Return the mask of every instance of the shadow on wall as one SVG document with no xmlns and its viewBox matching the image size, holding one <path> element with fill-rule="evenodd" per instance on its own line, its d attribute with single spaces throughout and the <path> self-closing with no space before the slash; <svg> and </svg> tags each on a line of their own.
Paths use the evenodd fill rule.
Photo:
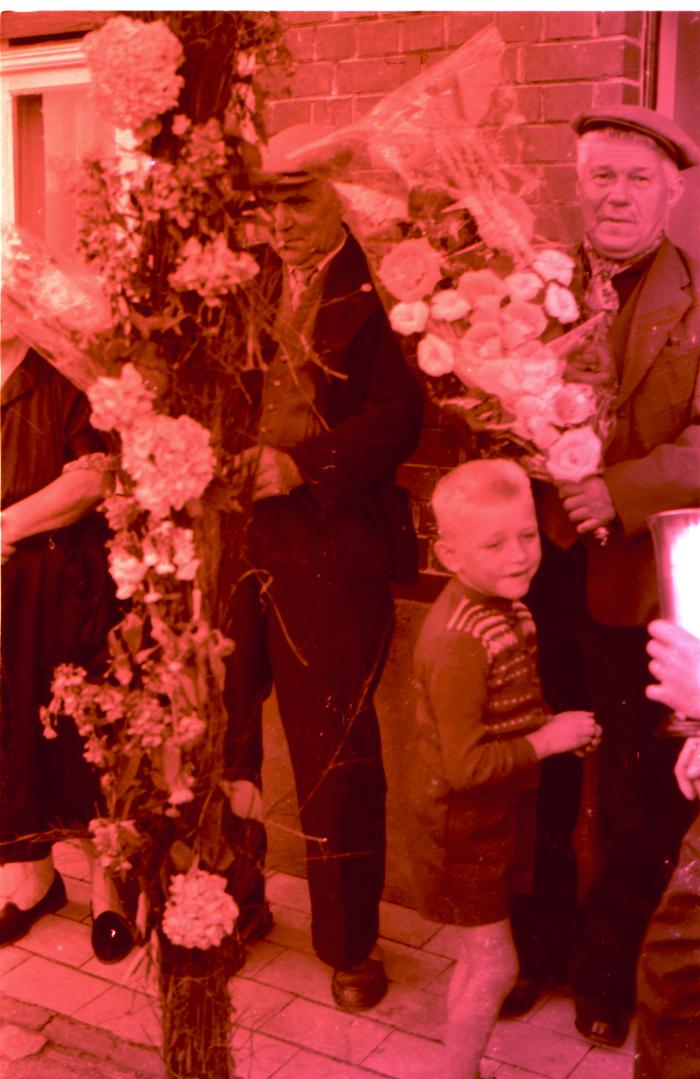
<svg viewBox="0 0 700 1079">
<path fill-rule="evenodd" d="M 428 608 L 423 603 L 401 600 L 397 602 L 396 628 L 390 653 L 375 701 L 380 720 L 384 761 L 388 787 L 387 808 L 387 874 L 384 897 L 389 900 L 411 906 L 402 821 L 402 798 L 405 754 L 412 751 L 407 741 L 416 700 L 412 669 L 412 655 L 417 635 Z M 305 847 L 301 837 L 291 765 L 274 696 L 265 705 L 264 717 L 265 761 L 263 771 L 263 792 L 268 825 L 268 870 L 278 869 L 305 877 Z"/>
</svg>

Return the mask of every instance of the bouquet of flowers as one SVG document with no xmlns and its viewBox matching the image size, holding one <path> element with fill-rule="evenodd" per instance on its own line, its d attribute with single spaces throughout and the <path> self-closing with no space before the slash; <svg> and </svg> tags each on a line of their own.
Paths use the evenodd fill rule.
<svg viewBox="0 0 700 1079">
<path fill-rule="evenodd" d="M 568 361 L 583 352 L 595 359 L 603 357 L 601 316 L 583 322 L 574 289 L 575 261 L 569 254 L 536 237 L 535 215 L 529 205 L 538 181 L 507 162 L 520 124 L 501 67 L 503 44 L 494 27 L 478 34 L 450 56 L 389 95 L 362 120 L 296 151 L 306 166 L 330 169 L 331 152 L 342 145 L 351 155 L 341 174 L 332 175 L 351 224 L 368 252 L 395 331 L 407 338 L 435 401 L 477 431 L 480 453 L 515 455 L 534 477 L 551 481 L 578 481 L 600 470 L 602 445 L 612 425 L 610 366 L 603 364 L 597 378 L 578 383 Z"/>
</svg>

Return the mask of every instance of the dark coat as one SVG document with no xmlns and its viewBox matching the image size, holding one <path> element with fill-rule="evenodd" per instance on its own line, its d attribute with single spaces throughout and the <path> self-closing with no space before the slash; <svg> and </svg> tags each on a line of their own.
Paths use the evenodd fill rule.
<svg viewBox="0 0 700 1079">
<path fill-rule="evenodd" d="M 605 547 L 592 538 L 587 538 L 589 612 L 597 621 L 614 626 L 645 625 L 655 613 L 658 597 L 653 547 L 646 523 L 649 516 L 660 511 L 700 506 L 700 266 L 680 249 L 664 239 L 642 282 L 631 313 L 624 309 L 612 331 L 613 345 L 623 350 L 622 376 L 616 403 L 616 426 L 605 451 L 603 475 L 617 513 Z M 563 509 L 548 493 L 538 502 L 544 532 L 557 541 L 566 532 Z M 569 523 L 570 541 L 577 535 Z"/>
<path fill-rule="evenodd" d="M 313 333 L 313 348 L 326 370 L 327 389 L 318 400 L 327 429 L 289 450 L 303 478 L 304 484 L 285 497 L 262 500 L 254 506 L 251 553 L 256 564 L 266 567 L 311 565 L 315 571 L 333 575 L 412 580 L 417 572 L 417 552 L 407 493 L 395 485 L 396 468 L 414 451 L 419 437 L 423 408 L 423 391 L 404 357 L 373 284 L 364 255 L 351 234 L 329 267 Z M 282 268 L 280 260 L 270 254 L 262 270 L 273 310 L 281 292 Z"/>
</svg>

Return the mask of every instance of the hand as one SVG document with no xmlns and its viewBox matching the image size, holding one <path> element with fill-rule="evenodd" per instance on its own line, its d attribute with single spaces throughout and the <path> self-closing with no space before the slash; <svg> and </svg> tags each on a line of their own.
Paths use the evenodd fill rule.
<svg viewBox="0 0 700 1079">
<path fill-rule="evenodd" d="M 1 564 L 4 565 L 15 551 L 15 542 L 18 537 L 14 535 L 12 528 L 10 519 L 7 510 L 0 515 L 1 554 Z"/>
<path fill-rule="evenodd" d="M 617 515 L 608 489 L 603 479 L 598 476 L 591 476 L 577 483 L 568 482 L 558 485 L 558 490 L 569 518 L 576 524 L 578 532 L 583 533 L 593 532 L 609 524 Z"/>
<path fill-rule="evenodd" d="M 303 480 L 295 463 L 289 454 L 269 446 L 250 448 L 234 458 L 234 467 L 237 471 L 255 468 L 253 484 L 253 499 L 257 500 L 270 497 L 288 494 L 291 490 L 303 484 Z"/>
<path fill-rule="evenodd" d="M 592 712 L 584 711 L 567 711 L 555 715 L 544 727 L 527 736 L 540 759 L 551 755 L 578 750 L 594 750 L 599 743 L 603 731 L 596 722 Z"/>
<path fill-rule="evenodd" d="M 647 645 L 647 652 L 653 657 L 649 664 L 649 671 L 659 682 L 646 688 L 646 697 L 662 703 L 682 715 L 700 719 L 700 639 L 687 631 L 665 620 L 654 620 L 648 627 L 651 638 Z"/>
<path fill-rule="evenodd" d="M 693 737 L 686 740 L 677 760 L 674 771 L 679 788 L 685 797 L 689 800 L 700 799 L 700 737 Z"/>
</svg>

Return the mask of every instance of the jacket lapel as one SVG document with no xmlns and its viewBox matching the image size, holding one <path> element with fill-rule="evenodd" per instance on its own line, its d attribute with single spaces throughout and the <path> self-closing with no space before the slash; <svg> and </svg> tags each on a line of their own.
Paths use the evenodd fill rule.
<svg viewBox="0 0 700 1079">
<path fill-rule="evenodd" d="M 338 364 L 348 345 L 377 304 L 376 294 L 364 255 L 352 235 L 348 234 L 344 246 L 330 264 L 322 298 L 317 315 L 314 334 L 315 350 L 323 365 L 341 374 Z"/>
<path fill-rule="evenodd" d="M 676 249 L 668 240 L 664 239 L 642 285 L 630 324 L 628 341 L 625 349 L 623 373 L 616 403 L 617 409 L 630 397 L 665 344 L 672 330 L 683 317 L 692 301 L 689 288 L 690 281 L 687 270 Z"/>
</svg>

